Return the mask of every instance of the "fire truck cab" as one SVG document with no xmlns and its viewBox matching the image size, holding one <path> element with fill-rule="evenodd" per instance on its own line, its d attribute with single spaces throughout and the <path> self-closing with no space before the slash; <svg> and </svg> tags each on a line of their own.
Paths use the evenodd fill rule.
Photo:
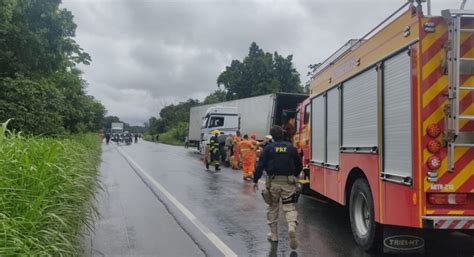
<svg viewBox="0 0 474 257">
<path fill-rule="evenodd" d="M 349 46 L 316 70 L 313 76 L 310 89 L 311 96 L 300 105 L 295 143 L 303 155 L 305 164 L 308 168 L 309 182 L 311 189 L 349 208 L 350 219 L 354 239 L 361 248 L 370 251 L 383 246 L 384 252 L 421 252 L 425 246 L 423 236 L 427 230 L 456 230 L 473 231 L 474 225 L 474 11 L 464 10 L 444 10 L 441 16 L 425 16 L 420 7 L 413 2 L 406 4 L 362 39 L 350 42 Z"/>
</svg>

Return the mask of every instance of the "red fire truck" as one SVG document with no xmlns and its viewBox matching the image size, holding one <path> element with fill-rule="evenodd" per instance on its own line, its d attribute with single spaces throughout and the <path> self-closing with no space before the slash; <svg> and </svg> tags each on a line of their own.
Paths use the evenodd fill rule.
<svg viewBox="0 0 474 257">
<path fill-rule="evenodd" d="M 320 66 L 313 75 L 310 90 L 311 96 L 299 106 L 297 130 L 294 140 L 304 157 L 311 189 L 339 203 L 348 206 L 353 236 L 358 245 L 368 251 L 383 246 L 385 251 L 422 251 L 424 247 L 424 236 L 428 230 L 461 230 L 472 233 L 474 227 L 474 11 L 464 10 L 443 10 L 441 16 L 425 16 L 419 4 L 407 3 L 368 34 L 362 40 L 352 40 Z"/>
</svg>

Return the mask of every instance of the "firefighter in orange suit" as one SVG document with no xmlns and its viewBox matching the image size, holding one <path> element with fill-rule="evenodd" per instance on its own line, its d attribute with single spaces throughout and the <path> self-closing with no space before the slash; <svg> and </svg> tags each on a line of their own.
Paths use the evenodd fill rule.
<svg viewBox="0 0 474 257">
<path fill-rule="evenodd" d="M 240 135 L 241 135 L 239 131 L 237 131 L 233 141 L 233 152 L 232 165 L 232 169 L 239 169 L 240 163 L 240 145 L 241 139 Z"/>
<path fill-rule="evenodd" d="M 257 159 L 257 152 L 259 148 L 259 143 L 256 139 L 256 134 L 254 133 L 252 133 L 250 137 L 250 141 L 251 141 L 253 146 L 252 157 L 252 163 L 255 171 L 255 167 Z"/>
<path fill-rule="evenodd" d="M 244 139 L 240 144 L 240 151 L 242 158 L 242 163 L 243 179 L 246 180 L 250 180 L 253 178 L 254 168 L 255 170 L 256 149 L 255 144 L 250 140 L 249 139 L 248 135 L 244 135 Z"/>
</svg>

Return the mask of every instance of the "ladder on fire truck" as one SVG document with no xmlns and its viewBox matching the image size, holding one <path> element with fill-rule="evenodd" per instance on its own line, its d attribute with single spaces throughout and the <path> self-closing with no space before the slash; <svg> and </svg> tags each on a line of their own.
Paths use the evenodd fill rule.
<svg viewBox="0 0 474 257">
<path fill-rule="evenodd" d="M 445 47 L 446 51 L 447 70 L 449 83 L 448 88 L 448 103 L 445 108 L 446 119 L 445 122 L 445 138 L 448 148 L 448 172 L 454 172 L 455 156 L 455 148 L 474 148 L 474 131 L 461 131 L 460 123 L 464 121 L 474 121 L 474 115 L 462 115 L 460 108 L 460 96 L 461 92 L 474 90 L 474 85 L 462 86 L 460 77 L 463 75 L 474 75 L 474 57 L 463 57 L 461 54 L 461 34 L 469 34 L 469 36 L 474 35 L 474 10 L 443 10 L 442 14 L 448 25 L 448 41 Z M 466 24 L 472 26 L 465 27 Z"/>
</svg>

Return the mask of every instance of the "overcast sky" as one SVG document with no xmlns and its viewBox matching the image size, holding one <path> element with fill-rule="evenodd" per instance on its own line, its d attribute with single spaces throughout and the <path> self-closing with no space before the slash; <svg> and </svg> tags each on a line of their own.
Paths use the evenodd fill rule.
<svg viewBox="0 0 474 257">
<path fill-rule="evenodd" d="M 88 83 L 88 93 L 100 100 L 108 110 L 108 115 L 115 115 L 132 124 L 140 125 L 153 115 L 157 117 L 162 106 L 192 98 L 202 99 L 217 88 L 216 78 L 234 58 L 240 60 L 247 54 L 250 43 L 254 41 L 267 52 L 277 51 L 285 56 L 291 54 L 303 84 L 306 80 L 307 65 L 322 61 L 351 38 L 359 38 L 403 4 L 406 0 L 284 0 L 280 1 L 260 0 L 126 0 L 63 0 L 63 6 L 72 12 L 77 26 L 76 40 L 92 57 L 92 65 L 80 66 Z M 441 9 L 460 7 L 461 0 L 432 0 L 433 14 L 439 15 Z"/>
</svg>

